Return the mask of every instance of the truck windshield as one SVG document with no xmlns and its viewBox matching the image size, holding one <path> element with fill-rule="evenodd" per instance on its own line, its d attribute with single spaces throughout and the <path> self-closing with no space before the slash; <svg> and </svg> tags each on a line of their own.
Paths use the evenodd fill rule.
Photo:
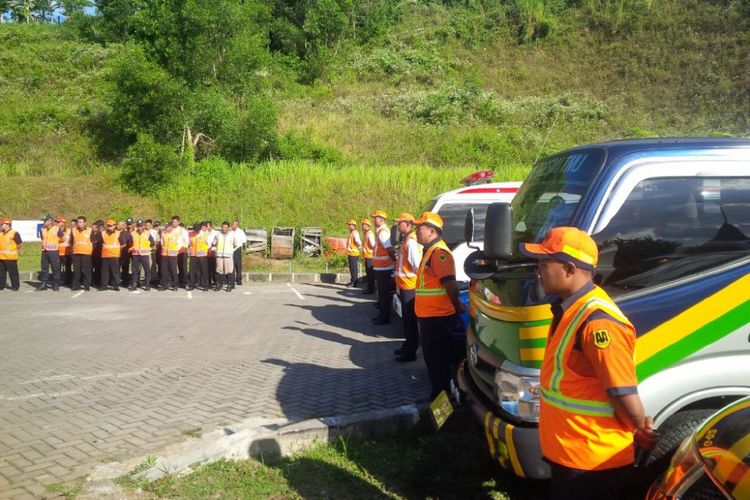
<svg viewBox="0 0 750 500">
<path fill-rule="evenodd" d="M 515 255 L 519 256 L 518 245 L 522 242 L 535 242 L 541 240 L 550 228 L 569 224 L 579 202 L 588 189 L 603 161 L 604 153 L 600 149 L 553 156 L 543 160 L 534 167 L 512 202 L 514 223 L 513 246 Z"/>
</svg>

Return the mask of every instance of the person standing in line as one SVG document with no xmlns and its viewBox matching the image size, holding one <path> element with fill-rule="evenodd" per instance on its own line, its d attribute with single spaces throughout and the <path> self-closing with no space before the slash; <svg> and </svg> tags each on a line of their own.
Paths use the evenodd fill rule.
<svg viewBox="0 0 750 500">
<path fill-rule="evenodd" d="M 113 291 L 119 291 L 120 279 L 120 256 L 125 243 L 124 233 L 116 228 L 117 224 L 113 219 L 106 220 L 106 230 L 101 233 L 102 249 L 102 262 L 100 291 L 104 291 L 108 289 L 111 282 Z"/>
<path fill-rule="evenodd" d="M 150 272 L 151 282 L 146 286 L 149 286 L 158 283 L 159 277 L 158 266 L 158 262 L 157 262 L 160 249 L 160 238 L 159 231 L 154 226 L 154 222 L 150 219 L 146 219 L 144 222 L 145 230 L 148 232 L 152 239 L 153 243 L 150 256 L 150 265 L 151 263 Z"/>
<path fill-rule="evenodd" d="M 401 235 L 401 240 L 396 267 L 396 285 L 400 299 L 405 340 L 401 347 L 394 351 L 396 362 L 408 362 L 416 360 L 416 352 L 419 346 L 418 321 L 415 312 L 415 304 L 417 273 L 422 257 L 422 247 L 417 241 L 414 229 L 414 216 L 409 213 L 403 213 L 395 220 L 398 224 L 398 230 Z"/>
<path fill-rule="evenodd" d="M 189 235 L 187 230 L 178 215 L 174 215 L 170 222 L 178 239 L 178 251 L 177 262 L 179 278 L 179 286 L 186 286 L 188 281 L 187 270 L 187 251 L 189 244 Z"/>
<path fill-rule="evenodd" d="M 216 240 L 220 233 L 213 226 L 212 221 L 207 221 L 208 239 L 209 250 L 208 257 L 208 267 L 209 273 L 208 277 L 210 286 L 215 287 L 217 283 L 216 268 L 217 262 L 214 250 Z"/>
<path fill-rule="evenodd" d="M 180 236 L 177 229 L 178 226 L 169 224 L 164 227 L 164 232 L 162 233 L 161 282 L 160 290 L 163 291 L 169 289 L 177 292 L 179 282 L 177 262 L 180 242 L 179 241 Z"/>
<path fill-rule="evenodd" d="M 63 284 L 70 287 L 72 283 L 72 262 L 71 239 L 71 229 L 66 227 L 66 219 L 61 216 L 57 216 L 56 221 L 62 233 L 59 244 L 59 254 L 61 265 L 61 279 Z"/>
<path fill-rule="evenodd" d="M 76 221 L 76 227 L 72 231 L 72 244 L 74 276 L 73 275 L 72 290 L 76 291 L 80 290 L 82 284 L 85 291 L 89 291 L 91 283 L 93 243 L 92 240 L 92 229 L 87 227 L 85 216 L 79 216 Z"/>
<path fill-rule="evenodd" d="M 637 388 L 638 383 L 635 366 L 636 329 L 608 295 L 592 281 L 598 258 L 598 247 L 586 232 L 574 227 L 557 227 L 550 230 L 541 242 L 520 244 L 521 253 L 538 261 L 538 271 L 544 292 L 557 298 L 551 305 L 552 317 L 540 374 L 541 399 L 539 421 L 539 435 L 542 454 L 551 468 L 551 499 L 608 499 L 620 497 L 632 472 L 635 456 L 634 443 L 645 449 L 652 449 L 658 440 L 658 434 L 653 429 L 653 418 L 646 416 Z"/>
<path fill-rule="evenodd" d="M 104 221 L 100 220 L 96 220 L 91 227 L 92 231 L 91 235 L 92 243 L 92 253 L 91 257 L 92 267 L 92 285 L 97 288 L 101 286 L 102 260 L 102 233 L 104 230 Z"/>
<path fill-rule="evenodd" d="M 237 286 L 242 286 L 242 258 L 245 245 L 247 241 L 247 237 L 244 230 L 239 227 L 239 220 L 234 220 L 231 225 L 231 229 L 234 236 L 235 246 L 236 246 L 233 257 L 233 269 L 234 281 Z"/>
<path fill-rule="evenodd" d="M 134 222 L 132 218 L 128 218 L 125 222 L 125 228 L 121 231 L 124 241 L 124 245 L 122 249 L 120 257 L 121 275 L 121 280 L 122 286 L 127 286 L 130 282 L 131 252 L 130 250 L 132 246 L 132 234 L 135 229 L 134 226 Z"/>
<path fill-rule="evenodd" d="M 6 287 L 6 277 L 9 276 L 11 285 L 9 290 L 18 291 L 20 287 L 20 278 L 18 268 L 18 256 L 23 244 L 20 234 L 16 230 L 12 229 L 12 223 L 11 219 L 6 217 L 0 220 L 0 291 Z"/>
<path fill-rule="evenodd" d="M 371 221 L 368 219 L 364 219 L 360 221 L 363 233 L 362 256 L 364 260 L 367 285 L 366 290 L 362 293 L 366 295 L 375 293 L 375 276 L 373 266 L 373 261 L 375 246 L 376 248 L 375 236 L 371 228 Z"/>
<path fill-rule="evenodd" d="M 387 215 L 384 211 L 379 210 L 372 214 L 376 230 L 376 245 L 373 260 L 373 264 L 378 294 L 378 307 L 379 313 L 377 317 L 373 318 L 373 323 L 377 325 L 384 325 L 390 323 L 391 315 L 391 300 L 395 285 L 393 275 L 395 256 L 395 250 L 390 241 L 390 231 L 386 223 Z"/>
<path fill-rule="evenodd" d="M 434 400 L 443 390 L 450 392 L 451 373 L 450 368 L 450 337 L 455 313 L 465 312 L 465 305 L 460 301 L 458 287 L 455 277 L 455 266 L 453 256 L 446 243 L 442 240 L 443 220 L 438 214 L 431 212 L 423 212 L 415 222 L 417 226 L 417 241 L 423 245 L 423 256 L 417 272 L 417 286 L 415 292 L 415 312 L 418 320 L 424 358 L 431 386 L 430 401 Z"/>
<path fill-rule="evenodd" d="M 151 273 L 151 253 L 155 245 L 153 237 L 146 228 L 143 220 L 137 220 L 135 226 L 135 230 L 131 235 L 131 246 L 130 250 L 132 263 L 132 274 L 130 280 L 129 290 L 133 291 L 137 288 L 142 268 L 144 274 L 143 285 L 145 291 L 150 291 Z"/>
<path fill-rule="evenodd" d="M 204 291 L 207 291 L 209 286 L 208 279 L 208 252 L 209 248 L 208 244 L 209 234 L 207 228 L 206 222 L 202 222 L 196 225 L 193 236 L 191 237 L 190 244 L 190 284 L 188 290 L 195 288 L 199 288 Z"/>
<path fill-rule="evenodd" d="M 43 225 L 40 231 L 41 245 L 41 264 L 40 279 L 41 285 L 36 291 L 44 291 L 51 287 L 53 291 L 58 291 L 61 279 L 60 272 L 60 258 L 59 254 L 60 242 L 63 235 L 61 228 L 58 224 L 53 224 L 52 216 L 46 216 L 43 221 Z M 50 267 L 52 271 L 50 284 Z"/>
<path fill-rule="evenodd" d="M 230 229 L 230 225 L 228 221 L 222 222 L 222 231 L 217 237 L 214 244 L 214 252 L 216 256 L 216 262 L 217 284 L 213 290 L 220 291 L 225 282 L 227 286 L 225 291 L 230 292 L 234 289 L 233 278 L 233 255 L 235 248 L 234 236 Z"/>
<path fill-rule="evenodd" d="M 347 240 L 346 253 L 348 258 L 348 262 L 350 274 L 350 282 L 345 286 L 356 286 L 359 280 L 359 267 L 358 269 L 359 258 L 362 248 L 362 243 L 357 228 L 356 220 L 351 219 L 346 222 L 349 232 Z"/>
</svg>

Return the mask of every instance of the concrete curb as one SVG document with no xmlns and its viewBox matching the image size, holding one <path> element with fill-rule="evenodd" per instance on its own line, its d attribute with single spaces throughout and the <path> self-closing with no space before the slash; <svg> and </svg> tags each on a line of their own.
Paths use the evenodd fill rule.
<svg viewBox="0 0 750 500">
<path fill-rule="evenodd" d="M 197 439 L 190 439 L 167 447 L 155 456 L 156 460 L 151 467 L 135 475 L 134 478 L 153 481 L 170 474 L 183 474 L 191 471 L 192 467 L 224 458 L 235 459 L 245 459 L 253 457 L 285 456 L 302 450 L 317 442 L 331 443 L 342 437 L 369 438 L 411 430 L 416 426 L 420 418 L 420 411 L 426 409 L 426 405 L 407 405 L 392 409 L 376 410 L 345 416 L 319 418 L 293 422 L 286 419 L 249 418 L 239 424 L 208 433 Z M 128 474 L 146 462 L 147 457 L 138 457 L 122 463 L 115 462 L 97 466 L 88 477 L 79 498 L 94 498 L 106 495 L 121 497 L 123 493 L 114 483 L 114 479 Z"/>
<path fill-rule="evenodd" d="M 245 272 L 243 275 L 243 282 L 272 282 L 313 283 L 344 284 L 349 282 L 350 278 L 349 274 L 333 273 L 263 273 Z M 20 271 L 19 276 L 21 281 L 39 281 L 39 271 Z"/>
</svg>

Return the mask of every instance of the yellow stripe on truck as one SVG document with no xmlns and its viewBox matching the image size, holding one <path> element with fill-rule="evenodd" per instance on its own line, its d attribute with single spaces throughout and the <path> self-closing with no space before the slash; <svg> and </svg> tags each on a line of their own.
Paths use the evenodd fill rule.
<svg viewBox="0 0 750 500">
<path fill-rule="evenodd" d="M 516 475 L 523 478 L 525 476 L 516 452 L 512 433 L 514 428 L 512 425 L 506 423 L 505 432 L 505 439 L 509 452 L 511 463 L 514 471 Z"/>
</svg>

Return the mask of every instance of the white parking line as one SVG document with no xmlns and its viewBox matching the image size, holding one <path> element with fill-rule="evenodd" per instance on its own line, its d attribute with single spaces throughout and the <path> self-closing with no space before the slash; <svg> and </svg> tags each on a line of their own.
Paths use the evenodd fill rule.
<svg viewBox="0 0 750 500">
<path fill-rule="evenodd" d="M 76 293 L 72 296 L 71 295 L 71 299 L 74 299 L 78 297 L 84 293 L 84 291 L 83 290 Z"/>
<path fill-rule="evenodd" d="M 298 298 L 302 300 L 306 300 L 306 298 L 297 290 L 289 283 L 287 283 L 287 286 L 296 294 Z"/>
<path fill-rule="evenodd" d="M 243 295 L 252 295 L 252 292 L 251 292 L 245 291 L 247 292 L 243 292 Z"/>
<path fill-rule="evenodd" d="M 192 297 L 192 293 L 191 291 L 187 291 L 187 298 L 190 300 L 192 300 L 193 296 Z"/>
</svg>

